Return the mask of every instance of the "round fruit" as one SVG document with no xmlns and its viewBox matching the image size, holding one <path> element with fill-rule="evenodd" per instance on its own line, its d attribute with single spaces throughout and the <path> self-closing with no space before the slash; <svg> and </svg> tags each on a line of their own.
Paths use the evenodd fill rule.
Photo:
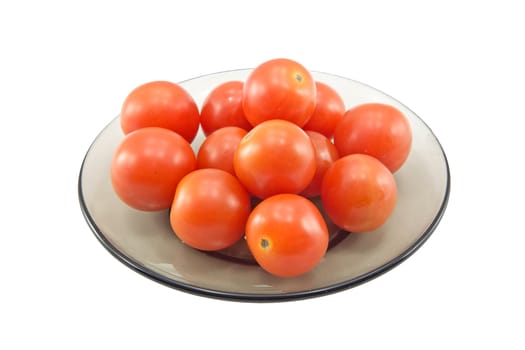
<svg viewBox="0 0 525 350">
<path fill-rule="evenodd" d="M 149 127 L 136 130 L 126 135 L 117 148 L 114 154 L 111 165 L 111 178 L 113 187 L 116 193 L 124 203 L 138 210 L 153 211 L 168 209 L 172 202 L 177 185 L 184 176 L 196 168 L 196 160 L 192 148 L 186 140 L 176 133 L 167 129 L 156 127 Z"/>
<path fill-rule="evenodd" d="M 309 120 L 315 108 L 316 94 L 314 79 L 308 70 L 299 63 L 288 59 L 281 58 L 267 61 L 256 67 L 250 74 L 246 80 L 243 88 L 242 103 L 244 112 L 248 121 L 254 126 L 271 119 L 283 119 L 292 122 L 301 127 Z"/>
<path fill-rule="evenodd" d="M 346 112 L 336 128 L 334 135 L 334 143 L 339 152 L 340 156 L 358 153 L 367 154 L 376 158 L 382 162 L 392 173 L 396 171 L 403 165 L 409 154 L 411 146 L 412 138 L 410 125 L 406 117 L 396 108 L 390 105 L 375 103 L 368 103 L 354 107 Z"/>
<path fill-rule="evenodd" d="M 304 130 L 310 130 L 318 132 L 324 135 L 329 139 L 333 137 L 334 130 L 345 112 L 345 105 L 343 100 L 336 90 L 324 83 L 320 82 L 316 82 L 316 107 L 310 119 L 303 127 Z"/>
<path fill-rule="evenodd" d="M 316 167 L 315 150 L 309 137 L 303 130 L 293 123 L 283 120 L 271 120 L 262 123 L 255 127 L 241 140 L 234 156 L 234 165 L 235 173 L 240 181 L 248 190 L 252 194 L 260 198 L 266 198 L 277 193 L 298 193 L 305 189 L 311 181 L 315 173 Z"/>
<path fill-rule="evenodd" d="M 138 129 L 146 127 L 161 127 L 174 131 L 191 143 L 196 136 L 199 126 L 199 111 L 197 106 L 191 95 L 178 84 L 166 81 L 154 81 L 142 85 L 134 89 L 126 98 L 122 106 L 120 118 L 122 130 L 125 134 Z"/>
<path fill-rule="evenodd" d="M 246 119 L 242 106 L 242 100 L 243 82 L 239 81 L 229 81 L 219 85 L 212 90 L 203 102 L 200 119 L 202 129 L 205 135 L 209 135 L 214 131 L 227 126 L 236 126 L 248 131 L 252 128 L 251 124 Z"/>
<path fill-rule="evenodd" d="M 224 249 L 238 241 L 244 234 L 245 226 L 251 207 L 249 195 L 243 187 L 234 176 L 225 171 L 217 169 L 200 169 L 192 172 L 181 180 L 175 194 L 170 213 L 170 224 L 176 235 L 186 244 L 194 248 L 207 251 Z"/>
<path fill-rule="evenodd" d="M 291 277 L 303 274 L 311 270 L 320 262 L 327 250 L 329 237 L 326 224 L 320 212 L 313 203 L 300 195 L 290 194 L 280 194 L 265 199 L 255 207 L 248 219 L 246 227 L 246 240 L 249 248 L 255 259 L 262 268 L 273 275 L 284 277 Z"/>
<path fill-rule="evenodd" d="M 384 224 L 393 212 L 397 198 L 397 189 L 395 180 L 391 172 L 379 161 L 373 157 L 361 154 L 353 154 L 338 159 L 326 172 L 322 183 L 321 198 L 323 206 L 329 218 L 338 226 L 348 231 L 357 233 L 375 230 Z"/>
</svg>

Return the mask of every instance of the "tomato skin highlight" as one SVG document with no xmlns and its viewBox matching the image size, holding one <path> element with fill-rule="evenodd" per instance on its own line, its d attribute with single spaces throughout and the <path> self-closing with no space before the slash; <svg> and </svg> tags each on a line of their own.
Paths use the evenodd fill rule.
<svg viewBox="0 0 525 350">
<path fill-rule="evenodd" d="M 311 140 L 315 150 L 316 170 L 313 178 L 310 183 L 301 193 L 303 196 L 311 198 L 320 195 L 322 182 L 324 175 L 328 169 L 339 157 L 338 152 L 334 144 L 324 135 L 314 131 L 306 131 Z"/>
<path fill-rule="evenodd" d="M 315 151 L 309 136 L 298 126 L 288 121 L 276 119 L 264 122 L 253 128 L 241 141 L 235 152 L 234 159 L 234 168 L 236 176 L 251 194 L 260 198 L 265 198 L 280 193 L 298 193 L 306 188 L 314 176 L 316 168 Z"/>
<path fill-rule="evenodd" d="M 287 120 L 301 127 L 308 122 L 315 108 L 315 99 L 316 91 L 314 79 L 309 71 L 298 62 L 283 58 L 277 58 L 265 62 L 256 67 L 245 80 L 242 96 L 242 106 L 247 119 L 251 125 L 255 126 L 265 121 L 273 119 L 280 119 Z"/>
<path fill-rule="evenodd" d="M 153 127 L 148 127 L 136 130 L 126 135 L 115 151 L 112 160 L 110 174 L 113 188 L 121 200 L 129 206 L 138 210 L 147 211 L 156 211 L 169 209 L 178 183 L 184 176 L 196 168 L 196 159 L 190 144 L 181 136 L 168 129 Z"/>
<path fill-rule="evenodd" d="M 330 139 L 332 138 L 336 127 L 342 118 L 345 112 L 345 103 L 337 91 L 327 84 L 317 81 L 316 84 L 316 107 L 310 119 L 303 127 L 304 130 L 309 130 L 318 132 Z"/>
<path fill-rule="evenodd" d="M 247 133 L 247 131 L 241 128 L 233 126 L 217 129 L 207 137 L 201 145 L 197 154 L 197 168 L 213 168 L 225 170 L 235 176 L 233 161 L 235 152 L 241 140 Z"/>
<path fill-rule="evenodd" d="M 271 274 L 282 277 L 294 277 L 305 273 L 313 269 L 324 256 L 327 250 L 329 237 L 326 224 L 320 212 L 311 201 L 299 195 L 291 194 L 278 194 L 264 200 L 255 207 L 249 217 L 246 226 L 246 240 L 251 253 L 262 268 Z"/>
<path fill-rule="evenodd" d="M 359 233 L 372 231 L 383 225 L 394 210 L 397 198 L 397 185 L 391 172 L 376 158 L 362 154 L 352 154 L 338 159 L 326 172 L 322 183 L 321 196 L 322 203 L 328 217 L 338 226 L 350 232 Z"/>
<path fill-rule="evenodd" d="M 202 129 L 205 135 L 208 136 L 215 131 L 223 127 L 234 126 L 241 128 L 248 131 L 253 127 L 247 120 L 242 107 L 242 93 L 244 85 L 243 81 L 229 81 L 216 86 L 208 95 L 204 101 L 201 110 L 200 121 Z"/>
<path fill-rule="evenodd" d="M 199 126 L 199 110 L 192 96 L 183 88 L 177 84 L 167 81 L 154 81 L 146 83 L 135 88 L 126 98 L 122 106 L 120 118 L 122 131 L 126 134 L 138 129 L 146 127 L 161 127 L 174 131 L 191 143 L 196 136 Z"/>
<path fill-rule="evenodd" d="M 378 103 L 367 103 L 352 108 L 345 112 L 334 133 L 334 143 L 339 152 L 340 156 L 358 153 L 367 154 L 376 158 L 382 162 L 392 173 L 396 172 L 404 163 L 408 157 L 411 148 L 412 140 L 411 127 L 406 117 L 396 108 L 390 105 Z"/>
<path fill-rule="evenodd" d="M 180 182 L 174 197 L 170 213 L 170 224 L 175 234 L 187 245 L 200 250 L 210 251 L 223 249 L 233 244 L 243 237 L 246 223 L 251 209 L 250 196 L 234 176 L 224 170 L 208 168 L 196 170 L 184 177 Z"/>
</svg>

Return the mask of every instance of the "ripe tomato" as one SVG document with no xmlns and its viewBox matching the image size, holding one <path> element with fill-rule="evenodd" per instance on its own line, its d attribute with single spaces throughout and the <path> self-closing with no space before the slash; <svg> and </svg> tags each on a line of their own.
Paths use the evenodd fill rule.
<svg viewBox="0 0 525 350">
<path fill-rule="evenodd" d="M 365 232 L 375 230 L 385 223 L 394 209 L 397 197 L 397 189 L 395 180 L 391 172 L 376 158 L 362 154 L 352 154 L 338 159 L 326 172 L 322 183 L 321 198 L 323 206 L 329 218 L 338 226 L 350 232 Z"/>
<path fill-rule="evenodd" d="M 223 249 L 235 243 L 243 236 L 246 223 L 250 210 L 250 196 L 234 176 L 222 170 L 216 169 L 200 169 L 192 172 L 181 180 L 175 194 L 170 214 L 170 224 L 176 235 L 187 245 L 197 249 L 209 251 Z"/>
<path fill-rule="evenodd" d="M 168 209 L 172 202 L 177 185 L 184 176 L 196 168 L 196 159 L 190 144 L 178 134 L 170 130 L 157 127 L 148 127 L 136 130 L 126 135 L 117 148 L 114 154 L 111 165 L 111 178 L 113 187 L 116 193 L 124 203 L 138 210 L 153 211 Z"/>
<path fill-rule="evenodd" d="M 309 71 L 299 63 L 288 59 L 281 58 L 267 61 L 256 67 L 247 78 L 244 85 L 242 97 L 242 103 L 244 112 L 248 121 L 254 126 L 271 119 L 283 119 L 294 123 L 301 127 L 310 119 L 315 107 L 315 97 L 316 93 L 314 80 Z"/>
<path fill-rule="evenodd" d="M 310 271 L 317 265 L 326 253 L 329 239 L 327 226 L 320 212 L 312 202 L 302 196 L 293 194 L 280 194 L 265 199 L 254 208 L 248 219 L 246 226 L 246 239 L 248 247 L 255 259 L 262 268 L 274 275 L 284 277 L 293 277 Z"/>
<path fill-rule="evenodd" d="M 328 169 L 339 157 L 337 150 L 334 144 L 324 135 L 314 131 L 306 131 L 312 142 L 315 151 L 316 167 L 316 171 L 314 176 L 310 183 L 301 193 L 303 196 L 310 197 L 320 196 L 321 191 L 321 185 L 325 173 Z"/>
<path fill-rule="evenodd" d="M 315 157 L 315 151 L 309 136 L 298 126 L 288 121 L 276 119 L 264 122 L 253 128 L 241 141 L 234 155 L 234 167 L 235 173 L 240 181 L 248 190 L 252 194 L 260 198 L 265 198 L 278 193 L 298 193 L 305 189 L 311 181 L 315 173 L 316 162 Z"/>
<path fill-rule="evenodd" d="M 334 143 L 339 152 L 340 156 L 357 153 L 361 153 L 370 155 L 380 160 L 392 173 L 398 170 L 406 160 L 410 151 L 412 139 L 411 129 L 407 118 L 396 108 L 389 105 L 377 103 L 367 103 L 355 107 L 347 111 L 338 125 L 334 133 Z"/>
<path fill-rule="evenodd" d="M 243 82 L 239 81 L 230 81 L 221 84 L 214 88 L 208 95 L 204 101 L 201 110 L 200 120 L 202 129 L 206 137 L 216 130 L 228 126 L 236 126 L 249 131 L 252 127 L 246 118 L 242 106 L 242 98 Z"/>
<path fill-rule="evenodd" d="M 345 112 L 345 105 L 343 100 L 336 90 L 328 85 L 321 82 L 316 82 L 316 107 L 310 119 L 303 127 L 304 130 L 310 130 L 318 132 L 324 135 L 328 138 L 332 138 L 335 129 Z"/>
<path fill-rule="evenodd" d="M 247 133 L 247 131 L 241 128 L 233 126 L 217 129 L 206 138 L 200 147 L 197 156 L 197 168 L 213 168 L 225 170 L 235 176 L 234 166 L 233 165 L 234 154 L 241 140 Z"/>
<path fill-rule="evenodd" d="M 195 137 L 199 127 L 199 111 L 195 102 L 189 93 L 177 84 L 166 81 L 154 81 L 142 85 L 136 88 L 128 95 L 123 104 L 120 118 L 122 130 L 126 134 L 137 129 L 150 126 L 161 127 L 174 131 L 191 143 Z"/>
</svg>

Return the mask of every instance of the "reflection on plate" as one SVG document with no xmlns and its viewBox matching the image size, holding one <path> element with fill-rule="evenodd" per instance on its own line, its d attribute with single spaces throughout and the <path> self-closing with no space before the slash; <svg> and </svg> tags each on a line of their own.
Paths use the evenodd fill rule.
<svg viewBox="0 0 525 350">
<path fill-rule="evenodd" d="M 331 227 L 331 241 L 329 251 L 315 269 L 301 276 L 292 278 L 281 278 L 272 276 L 253 263 L 243 241 L 224 251 L 213 253 L 204 253 L 185 246 L 173 233 L 169 224 L 168 211 L 149 213 L 131 209 L 119 200 L 112 189 L 110 178 L 110 164 L 113 153 L 123 136 L 118 117 L 112 120 L 94 140 L 83 161 L 79 175 L 78 190 L 80 205 L 88 224 L 102 245 L 119 260 L 132 269 L 156 281 L 180 290 L 216 298 L 251 301 L 289 300 L 324 295 L 352 287 L 376 277 L 394 267 L 411 255 L 423 244 L 436 228 L 446 208 L 450 189 L 450 174 L 445 154 L 438 140 L 426 124 L 409 109 L 391 97 L 371 87 L 349 79 L 325 73 L 312 72 L 316 80 L 324 82 L 336 89 L 344 100 L 347 109 L 364 102 L 379 102 L 394 105 L 406 115 L 412 127 L 413 139 L 411 153 L 402 168 L 395 173 L 398 189 L 398 199 L 395 210 L 385 225 L 376 231 L 364 234 L 349 234 Z M 211 90 L 220 83 L 231 80 L 245 80 L 251 69 L 222 72 L 200 77 L 180 83 L 194 98 L 199 107 Z M 198 148 L 205 137 L 200 131 L 193 144 L 194 149 Z"/>
</svg>

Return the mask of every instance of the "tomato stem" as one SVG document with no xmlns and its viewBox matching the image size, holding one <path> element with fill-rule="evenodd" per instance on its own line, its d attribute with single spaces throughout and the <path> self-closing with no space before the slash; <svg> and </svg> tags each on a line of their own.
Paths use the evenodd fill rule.
<svg viewBox="0 0 525 350">
<path fill-rule="evenodd" d="M 264 249 L 267 249 L 265 248 L 269 247 L 269 243 L 267 239 L 263 238 L 262 238 L 260 242 L 261 247 Z"/>
</svg>

